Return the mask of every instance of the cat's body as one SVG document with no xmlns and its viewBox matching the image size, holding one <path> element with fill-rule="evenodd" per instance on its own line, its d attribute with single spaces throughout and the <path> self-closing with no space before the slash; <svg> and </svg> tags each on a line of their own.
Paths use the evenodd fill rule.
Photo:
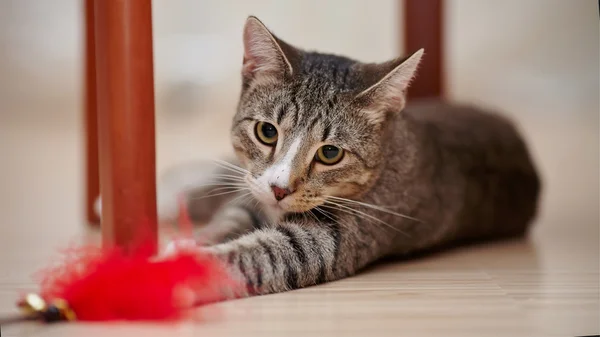
<svg viewBox="0 0 600 337">
<path fill-rule="evenodd" d="M 404 109 L 406 88 L 423 53 L 381 64 L 364 64 L 343 57 L 303 52 L 276 38 L 255 18 L 249 18 L 244 34 L 245 50 L 242 96 L 232 128 L 233 145 L 241 167 L 220 162 L 223 171 L 209 176 L 199 170 L 197 174 L 229 191 L 242 190 L 237 193 L 221 195 L 219 210 L 202 196 L 214 188 L 186 186 L 191 215 L 203 220 L 214 214 L 209 223 L 200 230 L 202 237 L 213 241 L 207 250 L 227 262 L 233 274 L 249 286 L 239 296 L 278 292 L 343 278 L 382 258 L 419 252 L 458 242 L 519 236 L 525 233 L 537 210 L 540 182 L 525 144 L 512 124 L 502 117 L 472 108 L 427 101 Z"/>
<path fill-rule="evenodd" d="M 282 276 L 287 268 L 296 268 L 296 276 L 325 264 L 327 277 L 319 276 L 297 283 L 289 280 L 289 274 L 277 286 L 256 292 L 276 292 L 348 276 L 383 257 L 403 256 L 464 242 L 491 240 L 520 236 L 525 234 L 537 211 L 540 182 L 525 145 L 512 123 L 498 115 L 475 108 L 436 101 L 425 101 L 408 107 L 391 122 L 390 131 L 386 136 L 386 160 L 373 185 L 358 201 L 381 206 L 382 210 L 343 203 L 344 208 L 338 211 L 322 208 L 328 215 L 315 211 L 314 216 L 292 215 L 280 223 L 269 223 L 270 219 L 259 211 L 253 199 L 227 205 L 228 201 L 236 198 L 242 193 L 220 196 L 220 204 L 224 213 L 241 208 L 236 214 L 254 212 L 253 217 L 241 215 L 242 220 L 228 226 L 218 216 L 208 225 L 209 231 L 200 230 L 200 237 L 215 235 L 216 241 L 226 242 L 219 250 L 225 248 L 227 259 L 239 264 L 234 252 L 252 242 L 253 232 L 258 228 L 261 237 L 270 237 L 269 231 L 279 226 L 286 226 L 299 237 L 296 243 L 282 249 L 290 251 L 289 260 L 299 259 L 295 265 L 281 260 Z M 212 194 L 213 186 L 196 190 L 189 194 L 190 211 L 195 220 L 205 221 L 215 214 L 216 205 L 207 203 L 203 196 Z M 310 260 L 310 234 L 321 237 L 329 247 L 324 251 L 339 249 L 338 256 L 328 264 L 317 259 Z M 257 275 L 250 271 L 271 265 L 271 259 L 258 258 L 245 260 L 243 270 L 251 279 L 250 283 L 255 286 Z M 249 248 L 248 253 L 267 254 L 259 243 L 256 248 Z M 288 240 L 283 233 L 274 230 L 277 239 Z M 220 174 L 233 174 L 229 169 L 222 169 Z M 353 216 L 345 206 L 355 209 Z M 334 217 L 339 224 L 334 224 L 330 217 Z M 410 216 L 405 218 L 396 214 Z"/>
<path fill-rule="evenodd" d="M 394 130 L 401 130 L 405 132 L 390 132 L 390 140 L 386 149 L 388 160 L 377 183 L 364 197 L 364 201 L 372 204 L 391 205 L 394 211 L 410 215 L 423 221 L 411 224 L 408 236 L 400 237 L 395 241 L 392 254 L 400 254 L 463 241 L 492 239 L 523 235 L 536 214 L 540 182 L 525 145 L 512 123 L 496 114 L 472 107 L 448 104 L 437 101 L 427 101 L 408 106 L 395 120 Z M 402 153 L 414 154 L 411 165 L 407 165 Z M 394 222 L 393 215 L 377 214 L 387 222 Z M 399 201 L 404 205 L 392 206 Z"/>
</svg>

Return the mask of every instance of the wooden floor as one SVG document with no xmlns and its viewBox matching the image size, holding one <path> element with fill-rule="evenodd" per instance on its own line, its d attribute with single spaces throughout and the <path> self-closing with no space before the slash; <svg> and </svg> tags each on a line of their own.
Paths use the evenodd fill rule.
<svg viewBox="0 0 600 337">
<path fill-rule="evenodd" d="M 410 261 L 396 262 L 375 267 L 355 277 L 321 286 L 280 294 L 233 301 L 201 308 L 199 312 L 204 318 L 202 322 L 171 325 L 116 324 L 69 324 L 46 326 L 31 324 L 15 327 L 3 327 L 2 336 L 57 336 L 127 336 L 135 334 L 142 336 L 418 336 L 575 336 L 599 333 L 598 230 L 574 235 L 543 233 L 526 240 L 467 247 Z M 40 254 L 29 254 L 23 249 L 14 250 L 11 243 L 3 242 L 4 251 L 0 276 L 0 312 L 11 313 L 18 289 L 32 287 L 26 279 L 33 265 L 41 264 L 45 259 Z M 32 238 L 46 248 L 42 238 Z"/>
<path fill-rule="evenodd" d="M 565 124 L 546 126 L 541 121 L 524 125 L 542 168 L 545 184 L 542 211 L 530 238 L 526 240 L 465 247 L 409 261 L 401 261 L 377 266 L 354 277 L 325 285 L 286 293 L 222 303 L 198 309 L 204 320 L 196 323 L 186 322 L 173 325 L 147 324 L 87 324 L 73 323 L 50 326 L 31 324 L 2 328 L 2 336 L 86 337 L 155 336 L 505 336 L 580 336 L 600 333 L 599 288 L 598 141 L 598 125 L 577 125 L 569 129 Z M 56 203 L 56 207 L 64 207 L 64 212 L 59 211 L 42 225 L 29 221 L 27 211 L 19 217 L 10 217 L 10 208 L 0 214 L 0 314 L 11 313 L 20 290 L 35 289 L 31 279 L 33 272 L 50 261 L 54 252 L 75 237 L 75 241 L 98 238 L 78 224 L 59 225 L 71 208 L 64 200 Z M 50 206 L 56 201 L 51 199 L 39 201 Z M 30 212 L 36 212 L 34 204 Z"/>
</svg>

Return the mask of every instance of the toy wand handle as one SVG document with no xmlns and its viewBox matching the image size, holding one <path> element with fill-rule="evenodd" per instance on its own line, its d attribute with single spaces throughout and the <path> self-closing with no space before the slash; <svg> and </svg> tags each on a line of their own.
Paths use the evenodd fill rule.
<svg viewBox="0 0 600 337">
<path fill-rule="evenodd" d="M 35 321 L 42 320 L 42 315 L 40 314 L 33 314 L 29 315 L 16 315 L 12 316 L 0 317 L 0 326 L 3 326 L 22 322 L 31 321 Z"/>
</svg>

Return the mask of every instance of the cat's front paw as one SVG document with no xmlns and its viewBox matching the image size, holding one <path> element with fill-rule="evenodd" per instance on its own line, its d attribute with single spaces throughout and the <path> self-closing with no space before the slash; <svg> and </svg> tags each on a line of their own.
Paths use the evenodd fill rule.
<svg viewBox="0 0 600 337">
<path fill-rule="evenodd" d="M 199 251 L 197 252 L 202 252 L 202 247 L 193 239 L 177 239 L 171 241 L 166 245 L 164 250 L 160 255 L 160 257 L 166 257 L 164 258 L 170 257 L 176 255 L 180 252 L 184 251 L 188 252 L 190 251 L 194 252 Z"/>
<path fill-rule="evenodd" d="M 240 291 L 240 280 L 235 279 L 226 263 L 217 253 L 214 247 L 207 247 L 201 246 L 193 239 L 176 239 L 169 242 L 161 253 L 156 257 L 157 261 L 166 260 L 182 255 L 191 255 L 196 257 L 198 262 L 206 267 L 209 272 L 202 284 L 190 285 L 179 287 L 174 295 L 178 305 L 184 308 L 189 308 L 197 305 L 221 301 L 235 297 Z"/>
</svg>

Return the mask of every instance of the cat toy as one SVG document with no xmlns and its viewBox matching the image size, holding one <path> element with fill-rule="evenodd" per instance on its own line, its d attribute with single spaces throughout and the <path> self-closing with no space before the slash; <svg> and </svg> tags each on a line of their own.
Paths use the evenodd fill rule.
<svg viewBox="0 0 600 337">
<path fill-rule="evenodd" d="M 234 286 L 220 262 L 196 249 L 190 249 L 189 244 L 177 245 L 190 241 L 182 238 L 174 241 L 173 250 L 168 256 L 159 258 L 149 258 L 148 249 L 151 245 L 140 243 L 129 253 L 118 247 L 104 248 L 93 246 L 80 246 L 64 250 L 64 258 L 57 264 L 41 271 L 39 275 L 40 293 L 25 294 L 17 304 L 22 313 L 13 317 L 0 318 L 0 325 L 26 321 L 54 322 L 65 321 L 106 321 L 123 320 L 138 321 L 143 320 L 160 321 L 183 319 L 190 308 L 218 300 L 225 290 Z M 183 225 L 192 226 L 186 216 Z"/>
</svg>

